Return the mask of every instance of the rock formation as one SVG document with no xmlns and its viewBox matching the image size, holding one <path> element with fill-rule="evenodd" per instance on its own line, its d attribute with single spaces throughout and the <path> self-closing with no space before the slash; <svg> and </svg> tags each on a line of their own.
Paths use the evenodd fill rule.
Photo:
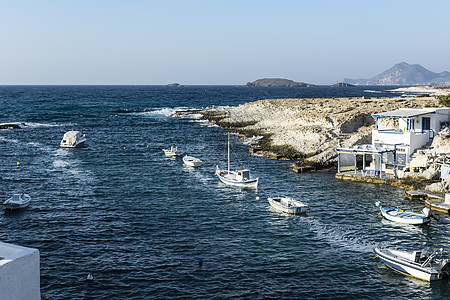
<svg viewBox="0 0 450 300">
<path fill-rule="evenodd" d="M 259 79 L 252 82 L 248 82 L 247 81 L 246 86 L 259 87 L 306 87 L 313 86 L 315 85 L 305 83 L 303 82 L 296 82 L 292 80 L 279 78 L 265 78 L 263 79 Z"/>
<path fill-rule="evenodd" d="M 231 129 L 247 137 L 260 136 L 264 137 L 258 144 L 258 149 L 262 149 L 262 154 L 275 153 L 277 157 L 283 157 L 289 159 L 303 159 L 304 163 L 326 167 L 335 166 L 337 159 L 336 147 L 350 146 L 356 144 L 371 143 L 371 133 L 374 122 L 372 114 L 398 109 L 404 107 L 415 107 L 438 106 L 437 100 L 433 97 L 421 97 L 419 98 L 373 98 L 369 99 L 355 98 L 328 98 L 294 99 L 261 100 L 244 104 L 238 107 L 216 109 L 201 111 L 204 118 L 222 127 Z"/>
</svg>

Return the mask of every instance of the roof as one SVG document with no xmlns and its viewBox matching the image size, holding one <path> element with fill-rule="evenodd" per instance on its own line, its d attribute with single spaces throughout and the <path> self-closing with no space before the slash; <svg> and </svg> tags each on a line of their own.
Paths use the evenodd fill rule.
<svg viewBox="0 0 450 300">
<path fill-rule="evenodd" d="M 381 113 L 372 115 L 375 117 L 384 118 L 407 118 L 428 114 L 432 114 L 436 113 L 437 108 L 409 108 L 407 109 L 400 109 Z"/>
<path fill-rule="evenodd" d="M 355 146 L 337 148 L 337 151 L 340 152 L 351 153 L 355 154 L 374 153 L 379 153 L 390 152 L 394 151 L 393 149 L 389 149 L 383 146 L 376 145 L 372 144 L 364 144 L 362 145 L 353 145 Z"/>
</svg>

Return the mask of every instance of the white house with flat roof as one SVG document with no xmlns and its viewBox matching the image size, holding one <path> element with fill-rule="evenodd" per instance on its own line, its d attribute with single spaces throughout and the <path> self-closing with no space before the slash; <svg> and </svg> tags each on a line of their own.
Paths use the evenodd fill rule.
<svg viewBox="0 0 450 300">
<path fill-rule="evenodd" d="M 37 300 L 41 299 L 40 292 L 40 264 L 39 251 L 36 249 L 19 246 L 0 242 L 0 299 L 29 300 Z"/>
<path fill-rule="evenodd" d="M 402 108 L 397 110 L 385 112 L 373 115 L 377 124 L 372 131 L 372 144 L 387 147 L 396 150 L 397 156 L 403 154 L 405 161 L 399 165 L 408 165 L 412 154 L 418 149 L 428 144 L 441 129 L 443 125 L 448 125 L 450 121 L 450 108 Z"/>
<path fill-rule="evenodd" d="M 445 125 L 449 126 L 450 118 L 450 108 L 403 108 L 397 110 L 385 112 L 373 115 L 375 119 L 376 123 L 375 127 L 372 131 L 372 144 L 337 148 L 338 156 L 338 173 L 342 172 L 351 171 L 358 175 L 358 168 L 361 167 L 363 176 L 376 176 L 383 177 L 383 174 L 390 173 L 397 177 L 397 169 L 401 170 L 408 166 L 412 155 L 415 151 L 427 145 L 441 129 Z"/>
</svg>

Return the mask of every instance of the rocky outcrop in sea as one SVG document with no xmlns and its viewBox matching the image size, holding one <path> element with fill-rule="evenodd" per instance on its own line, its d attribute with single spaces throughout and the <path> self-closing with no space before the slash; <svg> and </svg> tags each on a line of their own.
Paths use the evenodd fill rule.
<svg viewBox="0 0 450 300">
<path fill-rule="evenodd" d="M 314 86 L 314 85 L 302 82 L 296 82 L 292 80 L 280 78 L 262 78 L 264 79 L 259 79 L 252 82 L 248 82 L 247 81 L 246 86 L 257 87 L 307 87 Z"/>
</svg>

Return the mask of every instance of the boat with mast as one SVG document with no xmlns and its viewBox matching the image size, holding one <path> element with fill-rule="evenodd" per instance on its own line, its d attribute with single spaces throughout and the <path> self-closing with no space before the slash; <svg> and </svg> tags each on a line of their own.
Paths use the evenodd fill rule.
<svg viewBox="0 0 450 300">
<path fill-rule="evenodd" d="M 259 178 L 251 178 L 249 169 L 244 169 L 232 171 L 230 169 L 230 134 L 228 134 L 227 153 L 227 170 L 221 169 L 217 165 L 215 173 L 218 177 L 221 182 L 225 184 L 246 187 L 252 187 L 256 188 L 258 184 Z"/>
</svg>

